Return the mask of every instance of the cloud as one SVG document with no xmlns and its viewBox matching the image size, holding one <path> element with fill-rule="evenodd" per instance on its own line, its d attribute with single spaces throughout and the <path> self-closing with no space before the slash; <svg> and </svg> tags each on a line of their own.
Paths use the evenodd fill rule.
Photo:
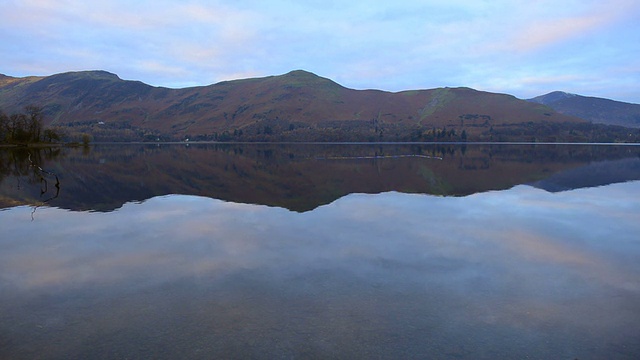
<svg viewBox="0 0 640 360">
<path fill-rule="evenodd" d="M 607 70 L 634 63 L 638 53 L 638 26 L 634 18 L 640 11 L 640 5 L 630 0 L 618 0 L 606 3 L 594 1 L 501 1 L 485 2 L 451 1 L 410 1 L 399 3 L 360 1 L 343 2 L 285 1 L 264 2 L 245 0 L 231 3 L 220 1 L 119 1 L 99 2 L 27 0 L 3 5 L 5 20 L 0 26 L 2 38 L 0 67 L 11 76 L 44 75 L 78 69 L 102 69 L 117 73 L 123 78 L 140 80 L 150 84 L 167 86 L 204 85 L 238 76 L 267 76 L 302 68 L 334 79 L 347 87 L 380 89 L 394 91 L 445 86 L 476 86 L 483 90 L 506 92 L 517 90 L 532 96 L 534 92 L 577 87 L 569 79 L 552 89 L 531 87 L 525 79 L 540 75 L 547 78 L 570 74 L 587 80 L 590 74 L 602 78 Z M 615 92 L 615 80 L 626 81 L 626 76 L 592 87 L 600 93 Z M 628 85 L 625 93 L 634 93 Z M 638 73 L 630 75 L 637 80 Z"/>
<path fill-rule="evenodd" d="M 507 45 L 507 49 L 512 49 L 519 52 L 527 52 L 539 50 L 541 48 L 563 42 L 573 38 L 590 36 L 594 32 L 626 15 L 626 10 L 632 10 L 633 6 L 627 1 L 618 1 L 617 4 L 599 2 L 591 5 L 585 9 L 583 14 L 576 15 L 569 13 L 554 16 L 549 14 L 532 19 L 534 21 L 529 21 L 519 24 L 514 36 L 509 39 Z"/>
<path fill-rule="evenodd" d="M 604 19 L 593 16 L 579 18 L 569 18 L 556 21 L 548 21 L 538 24 L 533 25 L 517 35 L 510 43 L 516 51 L 532 51 L 548 45 L 557 43 L 577 35 L 585 35 L 586 32 L 603 23 Z"/>
</svg>

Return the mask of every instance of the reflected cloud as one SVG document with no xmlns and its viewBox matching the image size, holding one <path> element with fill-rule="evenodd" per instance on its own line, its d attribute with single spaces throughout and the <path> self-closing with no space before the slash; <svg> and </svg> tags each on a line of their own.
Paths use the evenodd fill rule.
<svg viewBox="0 0 640 360">
<path fill-rule="evenodd" d="M 0 212 L 4 232 L 23 236 L 0 239 L 0 315 L 46 332 L 75 352 L 91 351 L 72 339 L 85 339 L 88 327 L 109 341 L 120 341 L 112 335 L 126 322 L 126 330 L 138 334 L 152 334 L 176 346 L 168 351 L 183 349 L 180 337 L 225 342 L 236 356 L 247 339 L 265 339 L 271 345 L 283 340 L 315 346 L 324 341 L 343 352 L 359 344 L 371 349 L 400 351 L 405 348 L 401 339 L 388 344 L 379 340 L 402 335 L 411 346 L 424 346 L 425 330 L 433 334 L 432 343 L 452 350 L 462 340 L 470 352 L 465 359 L 496 345 L 504 356 L 523 351 L 516 347 L 531 336 L 545 340 L 545 355 L 557 354 L 565 346 L 581 347 L 604 339 L 612 344 L 627 344 L 638 333 L 640 288 L 639 242 L 634 236 L 640 232 L 638 217 L 619 214 L 640 214 L 640 199 L 626 195 L 640 192 L 640 181 L 552 194 L 527 186 L 455 198 L 389 192 L 377 195 L 352 194 L 303 214 L 281 208 L 234 203 L 194 196 L 178 195 L 155 197 L 143 202 L 129 203 L 110 213 L 71 212 L 55 208 L 41 208 L 37 222 L 29 221 L 30 207 L 16 207 Z M 315 347 L 314 353 L 327 355 L 326 349 Z M 223 356 L 219 346 L 207 351 Z M 430 354 L 437 350 L 419 347 Z"/>
<path fill-rule="evenodd" d="M 346 266 L 352 261 L 371 261 L 383 259 L 399 263 L 420 263 L 426 257 L 461 261 L 469 266 L 478 262 L 492 262 L 507 269 L 517 263 L 531 270 L 545 264 L 572 269 L 573 275 L 608 282 L 607 286 L 621 286 L 634 291 L 638 290 L 637 266 L 615 260 L 618 255 L 631 251 L 637 246 L 629 236 L 640 232 L 640 226 L 633 215 L 620 217 L 619 206 L 629 215 L 640 211 L 639 202 L 628 197 L 612 204 L 608 192 L 621 194 L 640 190 L 639 181 L 605 187 L 553 194 L 521 185 L 509 191 L 484 193 L 462 198 L 450 198 L 394 193 L 375 195 L 353 194 L 308 213 L 300 214 L 279 208 L 232 203 L 191 196 L 169 196 L 153 198 L 142 203 L 130 203 L 111 213 L 75 213 L 52 208 L 40 209 L 37 223 L 27 222 L 29 207 L 17 207 L 0 214 L 10 233 L 24 234 L 21 241 L 3 239 L 2 277 L 14 286 L 27 289 L 50 286 L 76 286 L 80 283 L 120 282 L 132 276 L 176 279 L 200 271 L 221 271 L 227 274 L 246 269 L 276 269 L 287 263 L 287 269 L 304 272 L 318 263 Z M 605 250 L 601 243 L 612 239 Z"/>
</svg>

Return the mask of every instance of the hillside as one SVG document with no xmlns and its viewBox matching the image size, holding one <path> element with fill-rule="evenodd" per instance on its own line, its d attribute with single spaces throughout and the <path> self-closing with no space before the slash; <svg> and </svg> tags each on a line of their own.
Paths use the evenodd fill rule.
<svg viewBox="0 0 640 360">
<path fill-rule="evenodd" d="M 640 128 L 640 104 L 635 104 L 616 101 L 608 99 L 594 97 L 590 97 L 567 93 L 559 91 L 549 93 L 527 100 L 529 101 L 546 105 L 563 114 L 574 116 L 596 123 L 629 127 L 636 128 Z"/>
<path fill-rule="evenodd" d="M 592 131 L 584 120 L 558 113 L 545 105 L 518 99 L 510 95 L 484 92 L 466 88 L 443 88 L 392 93 L 376 90 L 355 90 L 346 88 L 330 80 L 298 69 L 283 75 L 221 82 L 213 85 L 180 89 L 153 87 L 137 81 L 122 80 L 117 75 L 102 71 L 71 72 L 44 77 L 15 78 L 0 76 L 0 108 L 6 113 L 19 111 L 31 103 L 43 107 L 47 125 L 62 127 L 68 134 L 89 133 L 97 140 L 185 140 L 302 141 L 460 141 L 466 140 L 559 141 L 584 141 Z"/>
</svg>

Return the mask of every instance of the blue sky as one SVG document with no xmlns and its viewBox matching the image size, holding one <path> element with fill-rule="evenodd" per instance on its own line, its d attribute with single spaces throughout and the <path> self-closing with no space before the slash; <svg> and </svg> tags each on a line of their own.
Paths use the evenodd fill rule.
<svg viewBox="0 0 640 360">
<path fill-rule="evenodd" d="M 49 75 L 60 72 L 97 69 L 110 71 L 127 80 L 139 80 L 155 86 L 178 87 L 206 85 L 225 80 L 283 74 L 293 69 L 303 69 L 331 79 L 349 88 L 394 91 L 452 86 L 466 86 L 481 90 L 513 94 L 520 98 L 527 98 L 558 90 L 640 104 L 640 0 L 588 0 L 397 1 L 269 0 L 202 1 L 142 0 L 84 1 L 74 0 L 0 0 L 0 73 L 12 76 Z"/>
</svg>

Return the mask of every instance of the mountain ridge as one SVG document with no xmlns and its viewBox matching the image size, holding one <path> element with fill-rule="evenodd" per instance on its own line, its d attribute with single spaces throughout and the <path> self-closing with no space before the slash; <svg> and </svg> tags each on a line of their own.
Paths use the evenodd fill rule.
<svg viewBox="0 0 640 360">
<path fill-rule="evenodd" d="M 529 101 L 546 105 L 552 108 L 559 113 L 575 116 L 596 123 L 629 127 L 636 128 L 640 128 L 640 104 L 635 104 L 603 98 L 568 93 L 561 91 L 554 91 L 549 93 L 532 98 L 527 100 Z"/>
<path fill-rule="evenodd" d="M 409 90 L 394 92 L 373 89 L 357 90 L 345 87 L 329 79 L 304 70 L 294 70 L 281 75 L 223 81 L 209 85 L 176 89 L 156 87 L 135 80 L 122 80 L 117 74 L 99 70 L 55 74 L 46 77 L 0 78 L 0 109 L 8 113 L 21 110 L 24 106 L 34 104 L 42 107 L 47 125 L 60 126 L 70 133 L 90 133 L 95 139 L 106 141 L 195 139 L 200 140 L 279 141 L 434 141 L 488 140 L 549 141 L 578 139 L 574 128 L 583 126 L 587 122 L 575 116 L 562 114 L 543 104 L 519 99 L 512 95 L 486 92 L 464 87 Z"/>
</svg>

